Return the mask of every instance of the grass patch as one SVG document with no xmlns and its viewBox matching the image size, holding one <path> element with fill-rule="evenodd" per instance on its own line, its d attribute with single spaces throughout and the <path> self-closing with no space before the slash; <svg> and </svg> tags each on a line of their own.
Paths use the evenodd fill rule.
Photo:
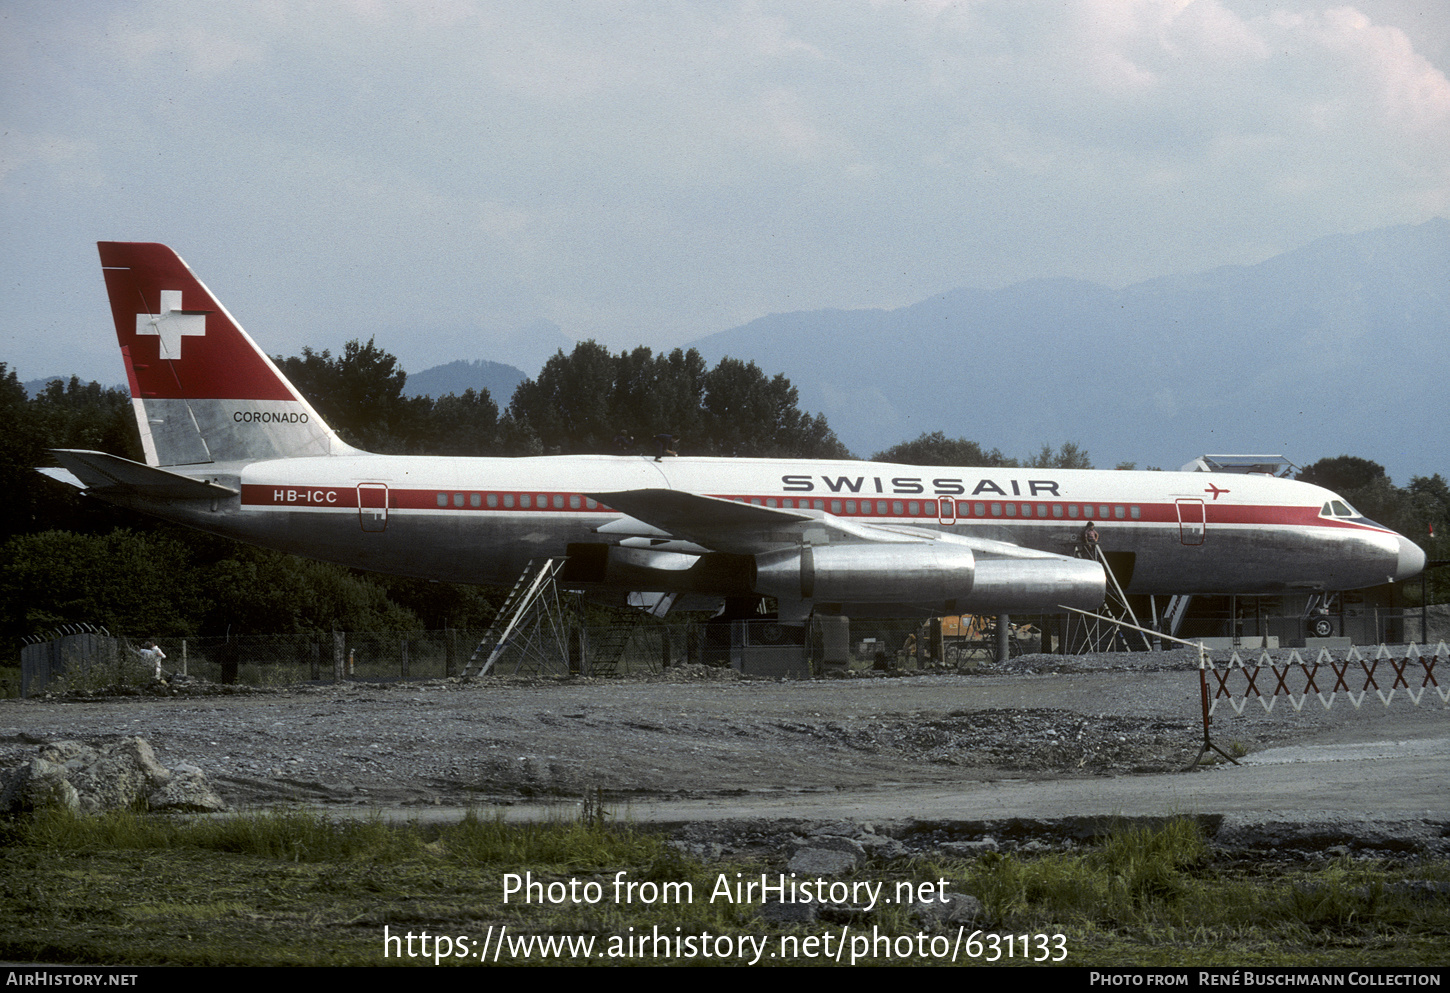
<svg viewBox="0 0 1450 993">
<path fill-rule="evenodd" d="M 448 937 L 447 963 L 467 964 L 483 942 L 494 937 L 594 940 L 592 954 L 564 948 L 500 953 L 499 962 L 609 962 L 608 949 L 640 935 L 696 940 L 695 953 L 673 958 L 674 944 L 619 960 L 641 963 L 705 960 L 699 950 L 706 934 L 717 942 L 711 963 L 751 961 L 747 939 L 767 942 L 770 950 L 830 933 L 955 936 L 955 929 L 917 922 L 903 905 L 885 904 L 847 923 L 776 924 L 758 918 L 756 905 L 709 899 L 718 880 L 776 878 L 783 865 L 738 859 L 704 862 L 685 856 L 655 835 L 599 818 L 514 825 L 478 813 L 440 827 L 332 820 L 307 811 L 279 811 L 242 817 L 178 819 L 123 813 L 92 817 L 53 812 L 6 822 L 0 835 L 0 954 L 21 961 L 134 964 L 395 964 L 402 945 L 386 946 L 383 934 Z M 976 895 L 986 916 L 970 928 L 1004 935 L 1062 934 L 1069 965 L 1444 965 L 1450 916 L 1445 895 L 1402 885 L 1405 879 L 1450 881 L 1450 869 L 1442 864 L 1391 864 L 1340 859 L 1309 869 L 1267 871 L 1217 859 L 1191 820 L 1178 820 L 1156 829 L 1128 827 L 1112 832 L 1096 846 L 1065 854 L 881 861 L 839 878 L 882 883 L 888 897 L 898 881 L 947 880 L 949 889 Z M 547 897 L 504 899 L 505 874 L 527 875 Z M 637 885 L 633 901 L 617 900 L 613 885 L 619 873 Z M 938 961 L 914 951 L 904 960 L 924 964 Z M 403 958 L 400 964 L 432 964 L 432 958 Z"/>
</svg>

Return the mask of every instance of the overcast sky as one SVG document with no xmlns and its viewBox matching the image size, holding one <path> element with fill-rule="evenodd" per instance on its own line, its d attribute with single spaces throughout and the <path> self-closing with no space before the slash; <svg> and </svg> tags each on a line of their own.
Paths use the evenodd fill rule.
<svg viewBox="0 0 1450 993">
<path fill-rule="evenodd" d="M 454 358 L 507 360 L 531 372 L 562 339 L 593 337 L 611 346 L 673 346 L 774 311 L 901 306 L 958 286 L 993 288 L 1034 277 L 1074 276 L 1119 287 L 1154 276 L 1257 261 L 1321 237 L 1450 215 L 1450 5 L 1441 0 L 1370 0 L 1344 5 L 1303 0 L 834 0 L 830 2 L 516 2 L 339 0 L 0 2 L 0 343 L 0 358 L 25 379 L 58 372 L 123 382 L 94 244 L 98 240 L 164 241 L 176 249 L 270 354 L 373 336 L 414 371 Z"/>
</svg>

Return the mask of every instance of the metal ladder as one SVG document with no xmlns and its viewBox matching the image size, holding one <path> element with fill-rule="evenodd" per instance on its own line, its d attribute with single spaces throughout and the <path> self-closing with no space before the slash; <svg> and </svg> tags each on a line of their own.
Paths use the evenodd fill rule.
<svg viewBox="0 0 1450 993">
<path fill-rule="evenodd" d="M 1151 651 L 1153 646 L 1147 635 L 1124 628 L 1110 622 L 1082 616 L 1072 625 L 1077 628 L 1068 637 L 1070 653 L 1114 651 L 1120 636 L 1126 649 L 1129 637 L 1141 639 L 1145 649 Z M 1100 546 L 1093 546 L 1094 557 L 1101 565 L 1108 581 L 1102 613 L 1115 620 L 1126 620 L 1137 627 L 1142 627 Z"/>
<path fill-rule="evenodd" d="M 520 634 L 529 633 L 529 620 L 534 619 L 534 629 L 541 618 L 530 618 L 542 602 L 557 598 L 554 580 L 563 563 L 561 559 L 547 558 L 543 560 L 530 560 L 496 614 L 492 624 L 476 647 L 462 673 L 466 677 L 484 675 L 490 672 L 502 654 Z"/>
</svg>

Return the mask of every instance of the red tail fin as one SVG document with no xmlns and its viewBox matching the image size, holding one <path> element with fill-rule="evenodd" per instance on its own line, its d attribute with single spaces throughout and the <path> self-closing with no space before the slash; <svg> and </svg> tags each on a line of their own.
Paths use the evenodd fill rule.
<svg viewBox="0 0 1450 993">
<path fill-rule="evenodd" d="M 111 306 L 148 462 L 155 466 L 333 454 L 348 451 L 265 354 L 172 250 L 161 244 L 101 242 L 99 248 Z"/>
</svg>

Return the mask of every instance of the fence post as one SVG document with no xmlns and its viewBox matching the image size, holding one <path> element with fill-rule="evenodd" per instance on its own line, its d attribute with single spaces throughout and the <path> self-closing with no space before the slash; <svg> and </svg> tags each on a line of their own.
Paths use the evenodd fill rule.
<svg viewBox="0 0 1450 993">
<path fill-rule="evenodd" d="M 344 677 L 345 653 L 345 633 L 333 629 L 333 671 L 334 682 L 342 682 Z"/>
</svg>

